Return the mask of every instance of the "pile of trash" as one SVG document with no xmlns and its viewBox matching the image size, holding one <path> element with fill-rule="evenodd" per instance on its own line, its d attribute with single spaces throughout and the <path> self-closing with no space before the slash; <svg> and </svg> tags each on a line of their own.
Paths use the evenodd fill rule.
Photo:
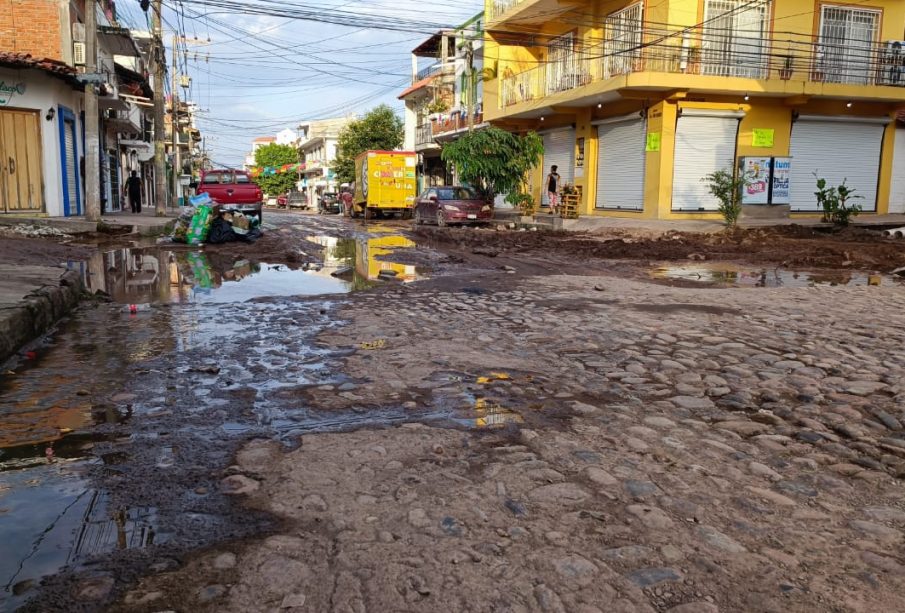
<svg viewBox="0 0 905 613">
<path fill-rule="evenodd" d="M 255 215 L 246 215 L 237 211 L 223 210 L 205 193 L 190 198 L 190 206 L 186 207 L 177 220 L 171 237 L 172 241 L 196 245 L 204 243 L 219 244 L 230 242 L 254 242 L 262 236 L 259 217 Z"/>
</svg>

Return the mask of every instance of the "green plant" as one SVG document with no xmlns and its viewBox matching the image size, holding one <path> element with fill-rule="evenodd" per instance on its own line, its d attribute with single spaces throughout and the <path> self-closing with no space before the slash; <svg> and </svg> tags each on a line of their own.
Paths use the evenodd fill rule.
<svg viewBox="0 0 905 613">
<path fill-rule="evenodd" d="M 848 200 L 862 198 L 862 196 L 853 194 L 857 190 L 846 186 L 846 179 L 837 187 L 828 186 L 826 180 L 814 174 L 818 191 L 814 192 L 818 202 L 823 211 L 823 221 L 840 226 L 848 226 L 851 217 L 857 216 L 863 208 L 857 204 L 848 204 Z"/>
<path fill-rule="evenodd" d="M 449 105 L 447 101 L 441 98 L 433 100 L 427 104 L 426 109 L 429 114 L 436 114 L 445 112 L 449 110 Z"/>
<path fill-rule="evenodd" d="M 273 143 L 257 148 L 255 152 L 255 164 L 259 167 L 271 167 L 278 168 L 288 164 L 298 164 L 298 151 L 294 146 Z M 270 174 L 262 173 L 256 177 L 255 181 L 264 193 L 273 196 L 284 194 L 293 188 L 298 180 L 297 173 L 292 172 Z"/>
<path fill-rule="evenodd" d="M 527 173 L 539 164 L 543 150 L 543 139 L 533 132 L 520 136 L 495 127 L 490 127 L 463 134 L 460 138 L 445 145 L 440 153 L 443 161 L 454 165 L 461 181 L 478 190 L 486 202 L 492 202 L 496 194 L 523 194 Z"/>
<path fill-rule="evenodd" d="M 708 190 L 720 203 L 718 209 L 724 219 L 727 226 L 732 227 L 736 226 L 742 209 L 741 202 L 741 195 L 743 190 L 750 182 L 750 178 L 742 173 L 737 173 L 731 170 L 722 169 L 706 175 L 702 180 L 707 183 Z"/>
<path fill-rule="evenodd" d="M 528 216 L 534 215 L 536 211 L 536 203 L 534 198 L 530 193 L 512 192 L 505 197 L 505 201 L 514 207 L 519 209 L 523 215 Z"/>
<path fill-rule="evenodd" d="M 571 184 L 566 183 L 562 185 L 561 192 L 562 196 L 568 195 L 577 194 L 578 192 L 577 188 Z"/>
<path fill-rule="evenodd" d="M 340 132 L 337 145 L 337 155 L 333 167 L 338 183 L 350 183 L 356 180 L 355 171 L 355 158 L 364 151 L 373 150 L 395 150 L 403 144 L 404 124 L 389 105 L 379 105 L 364 116 L 347 124 Z"/>
</svg>

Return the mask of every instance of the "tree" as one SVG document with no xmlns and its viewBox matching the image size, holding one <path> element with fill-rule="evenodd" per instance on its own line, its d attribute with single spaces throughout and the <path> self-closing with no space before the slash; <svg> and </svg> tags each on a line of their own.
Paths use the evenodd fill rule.
<svg viewBox="0 0 905 613">
<path fill-rule="evenodd" d="M 543 139 L 534 132 L 521 136 L 493 127 L 466 133 L 457 140 L 445 145 L 441 153 L 442 160 L 455 165 L 460 180 L 478 190 L 487 202 L 491 202 L 497 194 L 507 194 L 507 201 L 514 203 L 525 190 L 526 178 L 528 172 L 539 164 L 543 151 Z"/>
<path fill-rule="evenodd" d="M 296 148 L 290 145 L 272 143 L 261 147 L 255 153 L 255 162 L 257 167 L 273 167 L 278 168 L 286 164 L 298 164 L 298 152 Z M 279 195 L 287 192 L 295 186 L 298 179 L 296 172 L 288 172 L 269 175 L 262 173 L 254 180 L 261 188 L 263 192 L 269 195 Z"/>
<path fill-rule="evenodd" d="M 708 190 L 719 202 L 718 209 L 724 219 L 727 226 L 731 228 L 736 226 L 742 211 L 741 197 L 743 189 L 751 183 L 750 177 L 741 172 L 736 172 L 731 168 L 715 171 L 705 176 L 702 181 L 706 183 Z"/>
<path fill-rule="evenodd" d="M 364 151 L 373 150 L 395 150 L 403 144 L 404 129 L 402 120 L 396 115 L 392 108 L 386 105 L 381 105 L 368 112 L 364 117 L 352 121 L 345 126 L 339 134 L 336 159 L 333 166 L 335 174 L 340 182 L 350 183 L 355 180 L 355 158 Z"/>
</svg>

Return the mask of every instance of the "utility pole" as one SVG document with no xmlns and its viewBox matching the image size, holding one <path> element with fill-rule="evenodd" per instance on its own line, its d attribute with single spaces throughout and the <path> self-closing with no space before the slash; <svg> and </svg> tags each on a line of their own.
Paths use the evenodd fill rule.
<svg viewBox="0 0 905 613">
<path fill-rule="evenodd" d="M 179 136 L 178 101 L 178 85 L 177 81 L 178 73 L 178 67 L 177 63 L 178 55 L 177 51 L 178 39 L 178 34 L 174 32 L 172 39 L 172 45 L 171 49 L 172 59 L 171 92 L 171 134 L 172 138 L 174 155 L 173 178 L 173 190 L 174 198 L 178 200 L 179 192 L 179 186 L 182 172 L 181 157 L 181 145 Z"/>
<path fill-rule="evenodd" d="M 154 131 L 155 163 L 155 184 L 156 216 L 166 216 L 167 189 L 166 180 L 164 105 L 165 88 L 164 84 L 165 70 L 165 61 L 161 27 L 162 0 L 153 0 L 152 10 L 153 50 L 152 54 L 154 78 Z"/>
<path fill-rule="evenodd" d="M 100 221 L 101 212 L 100 203 L 100 175 L 99 123 L 98 103 L 96 85 L 88 82 L 85 89 L 85 139 L 86 143 L 85 162 L 85 168 L 86 220 L 95 222 Z M 96 0 L 86 0 L 85 5 L 86 13 L 85 18 L 86 40 L 86 73 L 93 76 L 97 71 L 97 45 Z"/>
</svg>

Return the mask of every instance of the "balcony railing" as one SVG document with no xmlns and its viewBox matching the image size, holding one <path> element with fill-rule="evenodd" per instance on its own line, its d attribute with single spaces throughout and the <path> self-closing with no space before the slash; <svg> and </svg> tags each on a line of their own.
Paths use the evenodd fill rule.
<svg viewBox="0 0 905 613">
<path fill-rule="evenodd" d="M 459 131 L 469 127 L 468 112 L 454 112 L 431 121 L 432 137 L 438 138 L 445 134 Z M 483 114 L 479 109 L 474 115 L 473 125 L 478 125 L 482 123 L 483 119 Z"/>
<path fill-rule="evenodd" d="M 428 77 L 442 75 L 455 75 L 455 62 L 449 61 L 447 62 L 437 62 L 422 69 L 416 73 L 415 82 L 419 81 Z"/>
<path fill-rule="evenodd" d="M 416 127 L 415 140 L 416 146 L 420 146 L 433 144 L 433 135 L 431 122 Z"/>
<path fill-rule="evenodd" d="M 541 98 L 621 75 L 639 72 L 650 72 L 747 78 L 760 80 L 773 79 L 845 84 L 905 86 L 905 57 L 902 50 L 885 44 L 821 41 L 808 36 L 768 39 L 752 33 L 708 32 L 704 30 L 648 30 L 634 32 L 630 38 L 608 39 L 601 44 L 581 47 L 565 52 L 558 48 L 556 59 L 516 74 L 502 72 L 500 104 L 504 107 Z"/>
</svg>

